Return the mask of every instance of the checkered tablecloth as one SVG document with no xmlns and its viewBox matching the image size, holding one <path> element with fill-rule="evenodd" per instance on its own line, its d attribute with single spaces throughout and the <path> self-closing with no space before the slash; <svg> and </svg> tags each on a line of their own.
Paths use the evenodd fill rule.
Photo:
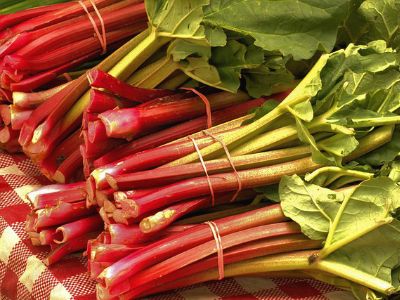
<svg viewBox="0 0 400 300">
<path fill-rule="evenodd" d="M 25 199 L 26 193 L 47 182 L 33 165 L 29 159 L 22 155 L 10 155 L 0 152 L 0 296 L 0 300 L 51 299 L 63 300 L 70 299 L 95 299 L 95 284 L 89 278 L 86 272 L 86 260 L 78 255 L 72 256 L 49 268 L 42 263 L 42 259 L 47 255 L 48 251 L 47 247 L 33 247 L 30 242 L 24 230 L 24 221 L 29 210 L 29 206 Z M 313 280 L 285 279 L 269 279 L 257 277 L 251 278 L 244 278 L 226 279 L 220 282 L 212 282 L 182 289 L 177 291 L 151 298 L 155 300 L 217 299 L 228 300 L 238 299 L 245 300 L 255 299 L 282 300 L 300 299 L 315 300 L 353 300 L 354 298 L 348 293 Z"/>
</svg>

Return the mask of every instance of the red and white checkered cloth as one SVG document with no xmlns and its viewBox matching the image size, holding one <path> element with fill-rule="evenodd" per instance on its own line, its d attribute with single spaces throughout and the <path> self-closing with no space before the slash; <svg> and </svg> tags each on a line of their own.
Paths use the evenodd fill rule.
<svg viewBox="0 0 400 300">
<path fill-rule="evenodd" d="M 42 263 L 42 259 L 47 255 L 48 251 L 47 247 L 33 247 L 24 229 L 25 218 L 30 209 L 25 197 L 26 193 L 47 182 L 28 158 L 22 155 L 9 155 L 0 152 L 0 300 L 51 299 L 63 300 L 70 299 L 95 299 L 95 284 L 90 279 L 86 272 L 86 260 L 78 255 L 72 256 L 49 268 Z M 311 280 L 287 279 L 269 279 L 257 277 L 226 279 L 220 282 L 212 282 L 185 288 L 174 292 L 153 297 L 154 300 L 177 300 L 196 299 L 207 300 L 211 299 L 232 300 L 268 299 L 279 300 L 304 299 L 311 300 L 354 300 L 351 295 L 334 287 Z"/>
</svg>

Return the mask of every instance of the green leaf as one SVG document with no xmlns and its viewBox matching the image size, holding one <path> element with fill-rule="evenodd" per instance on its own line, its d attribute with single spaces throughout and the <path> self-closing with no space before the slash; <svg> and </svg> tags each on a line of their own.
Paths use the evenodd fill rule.
<svg viewBox="0 0 400 300">
<path fill-rule="evenodd" d="M 331 185 L 336 183 L 335 188 L 343 187 L 342 185 L 338 186 L 337 181 L 345 179 L 345 183 L 355 182 L 370 179 L 374 176 L 374 173 L 360 171 L 343 168 L 337 167 L 322 167 L 311 173 L 305 175 L 305 181 L 325 187 L 329 187 Z"/>
<path fill-rule="evenodd" d="M 314 240 L 323 240 L 327 237 L 329 229 L 338 210 L 344 199 L 343 193 L 339 193 L 316 185 L 304 183 L 297 175 L 289 177 L 287 176 L 283 177 L 279 185 L 279 196 L 281 201 L 281 205 L 285 216 L 293 220 L 300 225 L 302 231 L 305 235 Z"/>
<path fill-rule="evenodd" d="M 400 19 L 400 5 L 398 1 L 394 0 L 366 0 L 361 5 L 359 9 L 359 14 L 364 18 L 364 22 L 368 27 L 364 35 L 360 38 L 360 42 L 364 42 L 373 40 L 382 39 L 386 41 L 390 47 L 398 49 L 400 45 L 399 33 Z"/>
<path fill-rule="evenodd" d="M 328 153 L 326 154 L 321 152 L 317 143 L 305 124 L 302 120 L 297 117 L 295 117 L 299 140 L 304 143 L 310 145 L 311 148 L 312 158 L 315 163 L 326 165 L 331 165 L 340 164 L 340 159 L 338 162 L 337 157 Z"/>
<path fill-rule="evenodd" d="M 275 202 L 280 202 L 279 191 L 279 185 L 275 184 L 273 185 L 271 185 L 260 187 L 254 189 L 257 193 L 261 194 L 264 198 Z"/>
<path fill-rule="evenodd" d="M 390 219 L 391 214 L 397 203 L 393 197 L 396 186 L 389 178 L 383 177 L 366 180 L 358 186 L 351 195 L 342 203 L 341 208 L 336 215 L 333 226 L 331 227 L 329 235 L 326 241 L 324 249 L 331 247 L 336 247 L 345 241 L 346 243 L 352 240 L 358 239 L 366 230 L 374 230 L 376 227 Z"/>
<path fill-rule="evenodd" d="M 227 37 L 224 31 L 220 28 L 212 28 L 207 26 L 206 28 L 205 26 L 205 33 L 206 39 L 208 43 L 211 47 L 220 47 L 225 46 L 227 41 Z"/>
<path fill-rule="evenodd" d="M 391 164 L 390 168 L 391 168 L 389 173 L 388 176 L 390 179 L 397 183 L 400 183 L 400 162 L 398 161 L 393 161 Z"/>
<path fill-rule="evenodd" d="M 267 96 L 276 93 L 288 90 L 288 89 L 293 88 L 295 84 L 294 77 L 291 72 L 287 69 L 285 64 L 285 60 L 280 56 L 269 55 L 265 57 L 265 62 L 257 68 L 247 69 L 243 69 L 243 76 L 246 81 L 246 89 L 250 95 L 256 98 L 263 96 Z"/>
<path fill-rule="evenodd" d="M 340 157 L 344 157 L 348 155 L 354 151 L 357 147 L 359 143 L 355 137 L 351 135 L 347 135 L 339 133 L 339 134 L 334 135 L 331 137 L 323 140 L 318 143 L 320 149 L 333 154 L 336 156 Z"/>
<path fill-rule="evenodd" d="M 181 69 L 188 75 L 198 81 L 217 88 L 233 92 L 236 92 L 240 85 L 241 73 L 242 69 L 249 69 L 258 67 L 263 61 L 263 51 L 259 48 L 253 45 L 247 46 L 235 40 L 230 40 L 222 47 L 209 48 L 206 43 L 202 43 L 182 40 L 173 42 L 169 49 L 169 53 L 173 56 L 174 60 L 180 60 L 179 64 Z M 204 70 L 208 70 L 212 74 L 207 74 Z"/>
<path fill-rule="evenodd" d="M 311 104 L 312 103 L 308 101 L 297 104 L 293 107 L 288 107 L 289 112 L 294 116 L 297 118 L 298 118 L 303 121 L 310 122 L 313 118 L 313 108 Z"/>
<path fill-rule="evenodd" d="M 275 100 L 271 99 L 270 99 L 266 101 L 265 101 L 262 106 L 256 108 L 249 112 L 250 113 L 254 113 L 254 116 L 251 118 L 243 122 L 242 125 L 246 125 L 251 123 L 259 119 L 271 111 L 278 106 L 279 102 Z"/>
<path fill-rule="evenodd" d="M 400 222 L 397 220 L 393 220 L 388 224 L 383 224 L 374 230 L 365 234 L 361 237 L 345 245 L 324 259 L 325 261 L 337 264 L 339 269 L 341 265 L 345 265 L 374 276 L 395 286 L 395 288 L 399 288 L 398 281 L 393 275 L 400 264 Z M 352 227 L 350 223 L 348 227 Z"/>
<path fill-rule="evenodd" d="M 203 18 L 203 7 L 210 4 L 210 0 L 172 0 L 168 1 L 164 0 L 146 0 L 145 3 L 149 21 L 151 25 L 158 35 L 162 36 L 178 38 L 201 39 L 205 39 L 205 30 L 202 24 Z"/>
<path fill-rule="evenodd" d="M 235 40 L 230 40 L 225 47 L 215 47 L 212 51 L 212 57 L 210 63 L 216 67 L 220 75 L 223 88 L 230 91 L 235 91 L 239 88 L 240 84 L 241 70 L 255 68 L 263 63 L 264 58 L 262 49 L 254 46 L 247 46 Z"/>
<path fill-rule="evenodd" d="M 381 147 L 357 159 L 357 161 L 363 164 L 367 164 L 372 166 L 377 167 L 384 165 L 385 163 L 389 163 L 395 159 L 400 153 L 400 128 L 396 127 L 393 133 L 392 140 Z"/>
<path fill-rule="evenodd" d="M 167 53 L 172 56 L 173 60 L 177 62 L 187 59 L 190 55 L 192 57 L 196 57 L 211 58 L 211 49 L 208 44 L 203 41 L 198 41 L 198 42 L 181 39 L 176 39 L 169 45 Z"/>
<path fill-rule="evenodd" d="M 330 52 L 335 44 L 338 26 L 345 19 L 349 4 L 348 0 L 303 0 L 299 1 L 289 0 L 274 1 L 270 0 L 259 1 L 255 0 L 216 0 L 204 9 L 205 16 L 204 23 L 219 27 L 253 37 L 256 45 L 268 51 L 279 51 L 285 56 L 292 56 L 297 60 L 310 58 L 319 50 Z"/>
<path fill-rule="evenodd" d="M 361 37 L 368 31 L 368 24 L 362 14 L 360 14 L 359 9 L 360 5 L 366 0 L 352 0 L 350 4 L 350 8 L 345 21 L 339 30 L 337 43 L 339 47 L 345 47 L 345 45 L 352 43 L 356 44 Z"/>
</svg>

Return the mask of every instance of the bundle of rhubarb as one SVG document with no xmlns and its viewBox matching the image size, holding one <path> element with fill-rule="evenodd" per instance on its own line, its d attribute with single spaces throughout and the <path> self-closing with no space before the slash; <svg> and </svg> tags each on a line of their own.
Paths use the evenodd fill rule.
<svg viewBox="0 0 400 300">
<path fill-rule="evenodd" d="M 83 250 L 85 243 L 105 227 L 105 231 L 88 243 L 87 253 L 91 275 L 98 283 L 98 298 L 105 299 L 117 297 L 129 299 L 209 280 L 245 274 L 248 264 L 250 273 L 266 273 L 272 276 L 286 275 L 280 271 L 298 270 L 297 276 L 309 276 L 353 290 L 357 295 L 372 294 L 368 289 L 387 295 L 393 293 L 397 287 L 396 275 L 398 243 L 395 231 L 397 206 L 393 195 L 397 191 L 398 165 L 395 161 L 400 151 L 398 79 L 400 75 L 396 21 L 391 19 L 399 8 L 394 4 L 374 0 L 358 1 L 337 0 L 327 3 L 308 1 L 267 1 L 161 1 L 145 1 L 149 27 L 100 62 L 91 63 L 70 74 L 75 79 L 70 82 L 58 79 L 63 85 L 49 85 L 34 93 L 14 92 L 14 106 L 0 108 L 0 115 L 11 111 L 8 126 L 21 130 L 18 139 L 25 153 L 33 159 L 48 178 L 63 183 L 75 183 L 45 187 L 28 195 L 34 206 L 27 222 L 27 229 L 34 244 L 48 244 L 54 249 L 47 260 L 50 265 L 70 252 Z M 377 235 L 387 236 L 386 229 L 392 233 L 388 240 L 395 247 L 380 257 L 374 250 Z M 341 235 L 351 215 L 376 216 L 369 223 L 365 217 L 351 234 Z M 10 66 L 23 66 L 20 56 L 11 54 L 3 59 Z M 282 202 L 272 206 L 257 203 L 264 199 Z M 348 261 L 349 251 L 355 251 L 358 261 Z M 132 1 L 125 0 L 109 5 L 114 8 Z M 376 197 L 367 197 L 373 187 L 377 187 Z M 298 75 L 299 83 L 293 90 L 294 74 Z M 358 31 L 351 26 L 354 22 L 362 23 Z M 272 95 L 276 102 L 258 97 Z M 340 50 L 327 54 L 332 50 L 335 45 Z M 362 41 L 359 46 L 349 41 Z M 371 257 L 368 264 L 361 260 Z"/>
<path fill-rule="evenodd" d="M 250 8 L 254 3 L 243 4 L 239 1 L 218 5 L 212 1 L 145 1 L 149 28 L 124 45 L 96 66 L 96 69 L 106 72 L 118 79 L 140 88 L 177 88 L 189 78 L 212 87 L 236 93 L 241 84 L 250 96 L 257 97 L 287 90 L 293 85 L 293 76 L 286 66 L 286 62 L 292 58 L 296 60 L 310 59 L 320 49 L 330 51 L 335 44 L 340 22 L 346 19 L 350 0 L 339 0 L 333 5 L 329 4 L 317 5 L 313 3 L 300 5 L 296 9 L 294 22 L 290 24 L 279 18 L 279 24 L 285 27 L 287 32 L 278 32 L 274 36 L 272 26 L 262 26 L 265 30 L 264 35 L 257 36 L 251 31 L 252 18 L 244 18 L 245 23 L 231 25 L 223 21 L 236 21 L 235 13 L 243 14 L 242 4 Z M 22 127 L 19 141 L 25 153 L 44 169 L 51 154 L 64 142 L 73 138 L 82 123 L 82 118 L 91 100 L 89 82 L 85 73 L 36 109 Z M 283 8 L 274 1 L 266 1 L 261 4 L 262 10 L 247 12 L 260 20 L 273 23 L 277 22 L 270 9 L 271 4 L 276 9 Z M 314 25 L 310 23 L 307 27 L 311 30 L 308 34 L 313 39 L 304 43 L 304 12 L 312 11 L 307 19 L 320 24 L 326 30 L 313 34 Z M 283 43 L 289 33 L 303 42 L 295 51 L 289 43 Z M 232 19 L 226 19 L 225 10 L 232 10 Z"/>
<path fill-rule="evenodd" d="M 3 102 L 12 102 L 11 106 L 2 108 L 2 118 L 3 128 L 0 134 L 0 143 L 7 149 L 18 150 L 17 143 L 20 130 L 24 121 L 29 118 L 35 108 L 66 87 L 66 82 L 74 80 L 91 67 L 97 64 L 96 60 L 103 55 L 110 53 L 131 37 L 142 31 L 146 26 L 146 16 L 144 4 L 137 0 L 113 1 L 106 0 L 92 1 L 84 1 L 63 3 L 40 7 L 0 17 L 0 89 Z"/>
<path fill-rule="evenodd" d="M 28 194 L 28 199 L 32 205 L 32 211 L 27 217 L 26 227 L 25 228 L 33 244 L 38 246 L 49 245 L 52 250 L 47 257 L 44 262 L 48 265 L 54 264 L 69 254 L 86 249 L 88 240 L 97 236 L 104 227 L 102 220 L 97 213 L 95 209 L 86 207 L 86 192 L 84 182 L 61 185 L 51 185 L 42 187 L 35 191 Z"/>
<path fill-rule="evenodd" d="M 340 219 L 349 197 L 358 203 L 360 193 L 370 201 L 356 213 L 364 215 L 364 209 L 372 210 L 372 205 L 382 206 L 381 201 L 395 202 L 394 191 L 400 192 L 395 183 L 379 178 L 376 182 L 383 181 L 382 187 L 373 180 L 349 188 L 349 184 L 381 175 L 399 153 L 399 129 L 394 126 L 400 122 L 398 98 L 391 96 L 398 87 L 400 68 L 399 56 L 381 40 L 362 46 L 349 45 L 346 49 L 322 56 L 307 75 L 283 101 L 272 106 L 270 102 L 244 122 L 232 121 L 159 147 L 132 154 L 94 170 L 88 180 L 89 193 L 102 208 L 100 212 L 108 230 L 90 245 L 88 254 L 93 264 L 92 277 L 98 275 L 98 298 L 105 299 L 114 297 L 131 298 L 216 278 L 222 269 L 220 248 L 247 249 L 248 243 L 261 251 L 259 255 L 270 254 L 252 243 L 258 239 L 266 239 L 281 234 L 300 234 L 299 226 L 292 223 L 279 224 L 286 220 L 278 205 L 253 211 L 234 217 L 216 222 L 216 229 L 201 224 L 179 233 L 171 234 L 175 227 L 172 223 L 199 210 L 236 201 L 246 201 L 256 187 L 268 198 L 280 199 L 286 216 L 298 222 L 304 234 L 320 242 L 325 236 L 317 238 L 308 234 L 307 226 L 298 221 L 312 222 L 318 219 L 300 215 L 295 200 L 300 192 L 288 185 L 286 175 L 301 175 L 317 170 L 305 177 L 309 181 L 343 190 L 336 192 L 316 188 L 317 201 L 329 201 Z M 275 256 L 264 259 L 278 266 L 274 268 L 263 267 L 262 272 L 309 268 L 324 271 L 360 284 L 354 272 L 362 273 L 365 269 L 353 262 L 355 270 L 325 269 L 325 263 L 308 261 L 313 252 L 301 252 L 288 256 L 282 255 L 283 267 L 274 261 Z M 365 286 L 381 293 L 393 293 L 392 289 L 383 289 L 373 282 Z M 383 190 L 374 197 L 364 196 L 371 189 L 370 185 L 377 186 Z M 244 262 L 233 265 L 232 270 L 227 266 L 228 274 L 241 275 L 236 266 L 244 266 Z M 394 213 L 398 206 L 384 205 L 385 214 Z M 117 232 L 115 228 L 133 233 L 131 239 Z M 229 262 L 241 261 L 240 254 L 232 259 L 228 251 L 227 258 Z M 112 252 L 121 249 L 121 256 L 106 255 L 108 249 Z M 333 222 L 334 214 L 330 211 L 321 214 Z M 270 186 L 280 182 L 279 194 Z M 307 198 L 304 205 L 320 206 Z M 309 249 L 310 243 L 301 244 L 300 250 Z M 220 271 L 205 271 L 218 264 Z M 376 228 L 382 225 L 381 221 L 371 220 Z M 325 280 L 332 279 L 329 275 L 317 273 Z M 188 270 L 199 273 L 187 278 Z M 377 155 L 381 158 L 378 164 L 372 162 Z M 290 198 L 293 202 L 284 202 L 283 196 Z M 213 232 L 219 232 L 220 238 L 213 236 Z M 299 177 L 293 177 L 295 181 L 303 182 Z M 295 236 L 303 242 L 305 237 Z M 257 217 L 260 212 L 266 219 Z M 244 255 L 244 259 L 254 257 Z"/>
<path fill-rule="evenodd" d="M 399 186 L 389 177 L 380 177 L 368 180 L 340 191 L 336 191 L 305 182 L 297 175 L 282 178 L 279 188 L 280 204 L 270 205 L 200 224 L 194 225 L 189 218 L 186 225 L 174 225 L 161 234 L 144 237 L 136 228 L 115 224 L 109 225 L 107 231 L 91 242 L 87 248 L 91 275 L 98 278 L 97 299 L 132 299 L 204 282 L 228 277 L 260 274 L 264 276 L 279 277 L 283 276 L 305 278 L 314 278 L 352 291 L 357 299 L 382 299 L 399 291 L 399 284 L 397 279 L 400 243 L 399 239 L 398 200 Z M 205 215 L 195 221 L 212 220 L 212 216 Z M 218 229 L 217 238 L 214 234 L 213 227 Z"/>
</svg>

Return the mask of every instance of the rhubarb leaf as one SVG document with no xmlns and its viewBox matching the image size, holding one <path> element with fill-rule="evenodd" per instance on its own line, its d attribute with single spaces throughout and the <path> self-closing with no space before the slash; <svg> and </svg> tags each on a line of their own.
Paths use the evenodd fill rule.
<svg viewBox="0 0 400 300">
<path fill-rule="evenodd" d="M 208 6 L 204 8 L 204 23 L 249 36 L 255 39 L 255 45 L 269 51 L 279 51 L 285 56 L 293 56 L 295 60 L 309 59 L 319 50 L 326 52 L 330 52 L 335 44 L 339 24 L 344 21 L 348 10 L 350 0 L 333 0 L 327 1 L 303 0 L 299 1 L 287 0 L 278 1 L 270 0 L 259 1 L 253 0 L 215 0 Z"/>
<path fill-rule="evenodd" d="M 366 0 L 361 5 L 359 9 L 359 13 L 363 18 L 367 28 L 364 35 L 359 39 L 361 43 L 368 42 L 374 40 L 382 39 L 386 41 L 391 48 L 400 49 L 400 38 L 399 34 L 400 18 L 400 3 L 395 0 Z"/>
<path fill-rule="evenodd" d="M 372 230 L 391 219 L 391 214 L 398 206 L 398 201 L 394 200 L 395 193 L 400 191 L 391 179 L 385 177 L 381 177 L 365 181 L 358 186 L 353 192 L 342 204 L 340 212 L 336 216 L 328 237 L 326 241 L 324 249 L 335 248 L 335 243 L 339 245 L 341 241 L 345 240 L 349 242 L 353 239 L 357 239 L 359 234 L 365 233 L 368 230 Z"/>
<path fill-rule="evenodd" d="M 203 16 L 203 6 L 209 5 L 210 0 L 174 0 L 170 1 L 160 0 L 146 0 L 145 3 L 149 21 L 154 31 L 160 36 L 174 38 L 205 39 L 205 30 L 202 24 Z"/>
<path fill-rule="evenodd" d="M 249 113 L 253 113 L 254 115 L 253 117 L 243 122 L 242 125 L 246 125 L 251 123 L 259 119 L 264 116 L 275 108 L 279 105 L 279 102 L 275 100 L 271 99 L 268 99 L 270 100 L 264 102 L 262 106 L 256 108 L 250 111 Z"/>
<path fill-rule="evenodd" d="M 240 81 L 242 69 L 248 69 L 255 68 L 262 64 L 264 59 L 264 55 L 262 49 L 253 45 L 248 46 L 235 40 L 229 40 L 224 47 L 215 47 L 207 49 L 206 45 L 187 41 L 175 41 L 168 51 L 173 57 L 175 61 L 179 61 L 180 68 L 188 75 L 197 80 L 210 86 L 229 91 L 236 92 L 240 85 Z M 202 70 L 206 69 L 211 72 L 211 76 Z M 218 76 L 218 80 L 215 78 Z"/>
<path fill-rule="evenodd" d="M 390 168 L 391 168 L 389 173 L 388 176 L 390 179 L 397 183 L 399 183 L 400 181 L 400 162 L 398 161 L 393 161 L 391 164 Z"/>
<path fill-rule="evenodd" d="M 400 128 L 396 127 L 393 133 L 392 139 L 389 142 L 375 150 L 374 150 L 356 160 L 361 163 L 370 165 L 374 167 L 378 167 L 391 162 L 398 156 L 400 155 Z"/>
<path fill-rule="evenodd" d="M 253 45 L 247 46 L 235 40 L 229 40 L 225 47 L 214 47 L 212 50 L 212 55 L 210 63 L 215 66 L 218 70 L 224 90 L 233 91 L 239 89 L 242 69 L 250 69 L 255 68 L 262 64 L 264 60 L 264 55 L 262 49 Z"/>
<path fill-rule="evenodd" d="M 335 188 L 339 188 L 347 184 L 365 180 L 370 179 L 374 176 L 374 173 L 367 172 L 349 169 L 337 167 L 322 167 L 304 177 L 305 181 L 324 187 L 334 188 L 330 185 L 334 185 Z"/>
<path fill-rule="evenodd" d="M 392 285 L 395 289 L 399 289 L 398 272 L 398 268 L 400 264 L 400 222 L 394 218 L 389 224 L 382 223 L 377 225 L 379 227 L 370 232 L 364 234 L 353 241 L 343 246 L 322 260 L 322 263 L 327 262 L 335 266 L 340 273 L 342 266 L 346 266 L 349 273 L 352 269 L 363 272 L 376 278 L 378 278 Z M 362 279 L 359 272 L 357 278 Z M 359 209 L 359 212 L 363 213 L 365 212 Z M 352 227 L 351 223 L 346 226 Z M 386 293 L 393 293 L 393 290 Z"/>
<path fill-rule="evenodd" d="M 287 90 L 294 87 L 295 83 L 293 74 L 286 68 L 285 61 L 283 57 L 279 55 L 267 55 L 263 64 L 256 68 L 248 69 L 243 70 L 243 76 L 246 82 L 246 89 L 252 97 L 256 97 L 266 96 Z"/>
<path fill-rule="evenodd" d="M 167 53 L 172 56 L 173 60 L 177 62 L 187 59 L 189 56 L 211 58 L 211 49 L 207 43 L 203 41 L 190 41 L 182 39 L 175 40 L 169 45 Z"/>
<path fill-rule="evenodd" d="M 290 177 L 286 176 L 281 179 L 279 186 L 279 195 L 283 211 L 285 216 L 293 220 L 301 226 L 302 232 L 310 238 L 316 240 L 325 240 L 332 222 L 344 198 L 344 194 L 333 191 L 316 185 L 304 183 L 302 179 L 296 175 Z"/>
</svg>

